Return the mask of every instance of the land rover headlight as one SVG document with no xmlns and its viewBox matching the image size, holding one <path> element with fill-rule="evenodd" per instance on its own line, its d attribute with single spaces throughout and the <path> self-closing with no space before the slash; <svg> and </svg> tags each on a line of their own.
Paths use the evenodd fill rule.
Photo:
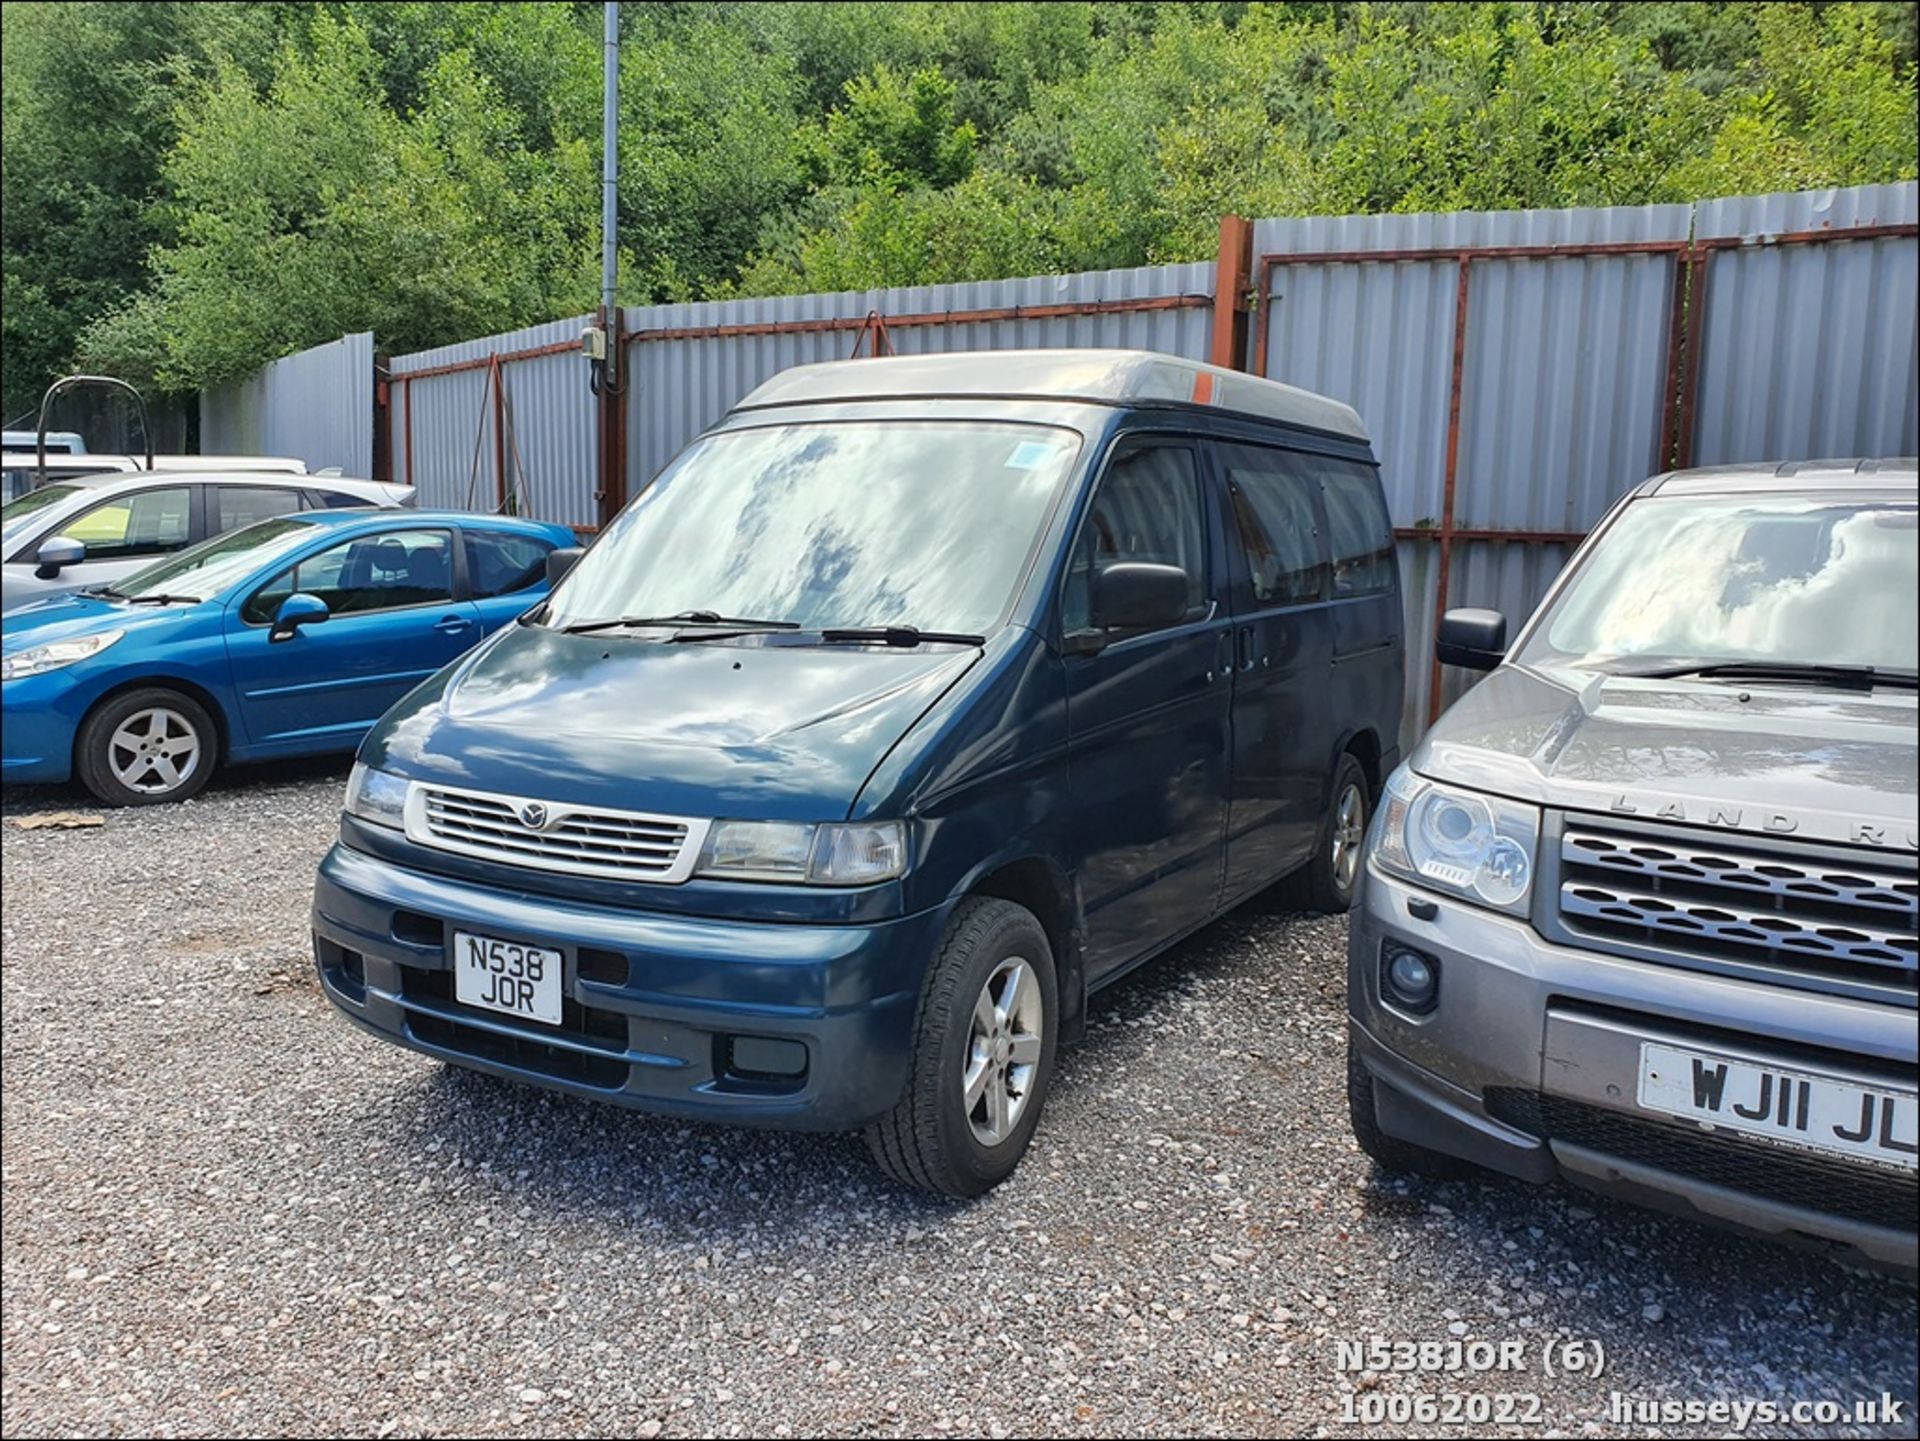
<svg viewBox="0 0 1920 1441">
<path fill-rule="evenodd" d="M 12 680 L 59 669 L 91 657 L 115 643 L 125 632 L 118 630 L 109 630 L 74 638 L 55 641 L 21 650 L 0 660 L 0 680 Z"/>
<path fill-rule="evenodd" d="M 1373 860 L 1389 873 L 1514 915 L 1527 915 L 1530 903 L 1540 827 L 1539 808 L 1430 781 L 1402 766 L 1389 778 L 1370 847 Z"/>
<path fill-rule="evenodd" d="M 901 822 L 826 824 L 722 820 L 712 825 L 696 873 L 709 878 L 845 886 L 870 885 L 899 876 L 906 868 L 906 832 Z"/>
<path fill-rule="evenodd" d="M 395 829 L 403 828 L 408 782 L 404 777 L 356 762 L 351 769 L 344 802 L 345 811 L 361 820 Z"/>
</svg>

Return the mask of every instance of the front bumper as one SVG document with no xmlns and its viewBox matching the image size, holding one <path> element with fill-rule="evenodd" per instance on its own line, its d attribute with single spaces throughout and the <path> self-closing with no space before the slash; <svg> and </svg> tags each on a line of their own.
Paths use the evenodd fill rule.
<svg viewBox="0 0 1920 1441">
<path fill-rule="evenodd" d="M 55 784 L 71 780 L 73 748 L 77 729 L 93 696 L 78 686 L 64 668 L 0 683 L 0 779 L 7 783 Z"/>
<path fill-rule="evenodd" d="M 1370 867 L 1349 929 L 1349 1000 L 1351 1042 L 1373 1079 L 1378 1125 L 1389 1135 L 1531 1181 L 1563 1178 L 1628 1199 L 1765 1233 L 1848 1248 L 1879 1265 L 1910 1272 L 1919 1264 L 1914 1173 L 1806 1154 L 1673 1122 L 1636 1108 L 1640 1042 L 1657 1039 L 1911 1089 L 1916 1082 L 1915 1016 L 1904 1008 L 1777 988 L 1551 944 L 1525 922 L 1411 887 Z M 1412 1015 L 1381 996 L 1381 943 L 1390 939 L 1413 946 L 1439 962 L 1439 1002 L 1431 1014 Z M 1413 899 L 1438 906 L 1432 920 L 1415 919 L 1407 907 Z"/>
<path fill-rule="evenodd" d="M 891 1110 L 905 1085 L 921 982 L 945 915 L 941 910 L 868 925 L 804 925 L 645 913 L 488 887 L 409 869 L 336 843 L 320 866 L 312 912 L 317 967 L 326 996 L 356 1023 L 386 1039 L 463 1066 L 621 1106 L 705 1120 L 807 1130 L 854 1130 Z M 559 1029 L 454 1003 L 446 940 L 454 927 L 559 948 L 565 954 L 565 1013 Z"/>
</svg>

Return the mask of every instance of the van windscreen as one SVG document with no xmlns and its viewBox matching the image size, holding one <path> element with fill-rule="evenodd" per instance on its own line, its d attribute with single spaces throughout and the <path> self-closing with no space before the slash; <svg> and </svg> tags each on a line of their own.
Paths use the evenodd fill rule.
<svg viewBox="0 0 1920 1441">
<path fill-rule="evenodd" d="M 602 534 L 555 593 L 546 622 L 560 629 L 625 617 L 703 612 L 789 623 L 805 630 L 886 625 L 985 634 L 1002 624 L 1081 443 L 1076 432 L 1038 425 L 940 421 L 793 423 L 723 432 L 700 439 L 667 468 Z"/>
</svg>

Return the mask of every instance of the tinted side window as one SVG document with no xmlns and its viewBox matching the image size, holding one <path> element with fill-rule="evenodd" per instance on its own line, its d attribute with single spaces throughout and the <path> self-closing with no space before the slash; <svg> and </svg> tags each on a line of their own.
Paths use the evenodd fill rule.
<svg viewBox="0 0 1920 1441">
<path fill-rule="evenodd" d="M 1237 530 L 1248 558 L 1254 601 L 1262 605 L 1291 605 L 1319 600 L 1323 593 L 1327 569 L 1325 544 L 1322 537 L 1316 481 L 1300 464 L 1302 456 L 1253 446 L 1225 445 L 1219 450 L 1228 483 Z"/>
<path fill-rule="evenodd" d="M 215 485 L 208 488 L 214 503 L 214 520 L 213 533 L 218 534 L 260 520 L 298 511 L 301 507 L 300 494 L 293 490 L 274 488 Z"/>
<path fill-rule="evenodd" d="M 316 508 L 365 508 L 373 506 L 373 502 L 358 495 L 343 491 L 314 489 L 310 494 Z"/>
<path fill-rule="evenodd" d="M 243 619 L 260 625 L 270 622 L 281 601 L 294 592 L 310 593 L 325 601 L 335 616 L 373 612 L 452 599 L 451 533 L 438 530 L 410 530 L 360 537 L 331 547 L 282 572 L 253 596 L 243 608 Z"/>
<path fill-rule="evenodd" d="M 185 547 L 190 536 L 191 490 L 183 486 L 141 491 L 112 499 L 86 512 L 62 528 L 59 534 L 85 543 L 88 559 L 112 559 L 164 554 Z"/>
<path fill-rule="evenodd" d="M 1207 592 L 1204 533 L 1197 471 L 1193 452 L 1181 447 L 1123 442 L 1108 465 L 1074 550 L 1062 602 L 1063 629 L 1069 632 L 1089 628 L 1092 575 L 1109 565 L 1126 562 L 1146 562 L 1179 566 L 1188 573 L 1190 612 L 1204 606 Z"/>
<path fill-rule="evenodd" d="M 1394 583 L 1394 537 L 1374 468 L 1354 462 L 1302 456 L 1301 460 L 1320 478 L 1326 513 L 1333 572 L 1334 597 L 1358 596 L 1389 591 Z"/>
<path fill-rule="evenodd" d="M 469 530 L 465 534 L 469 584 L 472 596 L 477 599 L 512 593 L 529 587 L 544 579 L 546 557 L 553 546 L 535 537 L 495 531 Z"/>
</svg>

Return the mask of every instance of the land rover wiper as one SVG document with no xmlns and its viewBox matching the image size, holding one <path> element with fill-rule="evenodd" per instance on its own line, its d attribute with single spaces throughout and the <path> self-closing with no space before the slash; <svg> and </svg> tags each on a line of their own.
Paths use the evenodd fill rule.
<svg viewBox="0 0 1920 1441">
<path fill-rule="evenodd" d="M 891 646 L 912 647 L 927 642 L 942 642 L 977 646 L 984 644 L 985 637 L 978 634 L 925 630 L 909 625 L 831 628 L 820 631 L 821 641 L 828 643 L 880 642 Z"/>
<path fill-rule="evenodd" d="M 1869 665 L 1756 661 L 1735 661 L 1703 664 L 1679 664 L 1629 673 L 1637 677 L 1654 678 L 1696 677 L 1714 679 L 1799 682 L 1848 688 L 1868 689 L 1881 685 L 1913 689 L 1920 687 L 1920 679 L 1912 672 L 1884 669 Z"/>
<path fill-rule="evenodd" d="M 564 633 L 579 634 L 618 628 L 668 627 L 686 625 L 716 625 L 748 628 L 752 630 L 794 630 L 800 628 L 797 622 L 724 616 L 710 610 L 688 610 L 676 614 L 659 616 L 631 616 L 571 624 L 560 628 Z"/>
</svg>

